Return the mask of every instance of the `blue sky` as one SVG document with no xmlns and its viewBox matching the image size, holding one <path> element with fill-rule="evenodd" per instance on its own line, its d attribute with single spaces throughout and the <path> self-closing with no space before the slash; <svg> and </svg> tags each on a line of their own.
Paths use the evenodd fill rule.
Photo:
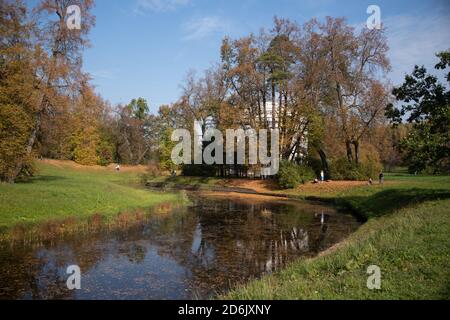
<svg viewBox="0 0 450 320">
<path fill-rule="evenodd" d="M 395 85 L 400 83 L 405 73 L 410 72 L 415 64 L 423 64 L 431 68 L 435 63 L 434 52 L 450 48 L 450 4 L 444 0 L 427 1 L 331 0 L 151 0 L 96 0 L 95 14 L 97 18 L 96 26 L 92 31 L 90 37 L 93 47 L 87 50 L 84 57 L 84 69 L 92 75 L 92 82 L 103 97 L 113 103 L 125 103 L 136 97 L 145 97 L 150 103 L 152 111 L 156 111 L 161 104 L 168 104 L 177 100 L 180 93 L 180 84 L 190 70 L 195 70 L 199 73 L 220 60 L 220 46 L 222 38 L 227 35 L 234 38 L 258 31 L 262 27 L 270 29 L 274 15 L 302 23 L 314 17 L 321 19 L 326 16 L 346 17 L 350 24 L 359 25 L 364 24 L 368 17 L 366 10 L 368 5 L 375 4 L 381 7 L 382 21 L 388 29 L 390 56 L 393 67 L 390 77 Z"/>
</svg>

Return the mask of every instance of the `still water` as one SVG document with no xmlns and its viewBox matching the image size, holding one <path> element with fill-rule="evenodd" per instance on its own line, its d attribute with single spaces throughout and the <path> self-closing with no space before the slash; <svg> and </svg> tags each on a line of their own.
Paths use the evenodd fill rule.
<svg viewBox="0 0 450 320">
<path fill-rule="evenodd" d="M 80 233 L 72 237 L 37 244 L 17 245 L 3 244 L 0 249 L 0 299 L 191 299 L 210 298 L 225 292 L 234 286 L 279 270 L 293 260 L 303 256 L 313 256 L 345 238 L 360 225 L 352 216 L 336 212 L 333 208 L 316 203 L 271 199 L 242 199 L 238 197 L 207 197 L 191 194 L 192 205 L 174 209 L 169 213 L 163 215 L 159 214 L 138 225 L 113 231 L 104 231 L 93 234 Z M 81 290 L 69 291 L 66 285 L 68 275 L 65 271 L 69 265 L 78 265 L 81 270 Z"/>
</svg>

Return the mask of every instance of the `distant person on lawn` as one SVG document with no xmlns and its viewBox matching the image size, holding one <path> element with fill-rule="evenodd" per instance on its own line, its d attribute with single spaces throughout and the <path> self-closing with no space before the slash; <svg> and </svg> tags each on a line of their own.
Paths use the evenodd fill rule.
<svg viewBox="0 0 450 320">
<path fill-rule="evenodd" d="M 384 174 L 381 170 L 379 177 L 379 182 L 380 184 L 384 184 Z"/>
</svg>

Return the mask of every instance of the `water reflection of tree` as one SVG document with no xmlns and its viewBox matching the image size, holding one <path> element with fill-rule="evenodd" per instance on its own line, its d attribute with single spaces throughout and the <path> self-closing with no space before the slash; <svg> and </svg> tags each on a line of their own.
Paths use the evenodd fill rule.
<svg viewBox="0 0 450 320">
<path fill-rule="evenodd" d="M 171 215 L 157 216 L 148 223 L 144 223 L 124 230 L 83 237 L 48 246 L 48 250 L 41 250 L 41 256 L 36 255 L 37 251 L 29 248 L 1 252 L 8 257 L 0 262 L 1 281 L 0 296 L 14 299 L 26 297 L 35 298 L 65 299 L 73 297 L 73 292 L 68 291 L 65 286 L 66 275 L 60 273 L 70 264 L 78 264 L 85 274 L 101 261 L 112 255 L 116 257 L 126 257 L 130 263 L 145 265 L 145 260 L 149 250 L 155 250 L 161 256 L 169 258 L 187 271 L 186 276 L 191 288 L 195 288 L 198 295 L 203 296 L 217 292 L 250 278 L 278 270 L 295 257 L 317 251 L 332 243 L 337 237 L 334 225 L 335 221 L 328 219 L 327 223 L 322 225 L 312 212 L 314 208 L 284 203 L 257 202 L 253 203 L 225 200 L 207 200 L 203 199 L 190 208 L 179 208 Z"/>
<path fill-rule="evenodd" d="M 171 233 L 179 241 L 173 241 L 173 246 L 167 246 L 166 238 L 155 239 L 161 249 L 159 253 L 168 255 L 190 270 L 192 274 L 192 281 L 195 286 L 211 291 L 219 290 L 231 284 L 266 273 L 278 270 L 294 257 L 309 251 L 309 231 L 307 230 L 312 218 L 311 214 L 304 215 L 298 212 L 299 208 L 295 206 L 275 205 L 266 203 L 248 204 L 231 201 L 203 201 L 194 208 L 194 215 L 189 215 L 183 219 Z M 271 211 L 270 215 L 261 213 Z"/>
<path fill-rule="evenodd" d="M 30 245 L 3 246 L 0 250 L 2 257 L 0 264 L 0 298 L 15 299 L 73 299 L 76 292 L 68 290 L 66 283 L 68 276 L 66 272 L 68 265 L 78 265 L 83 273 L 90 270 L 106 257 L 109 251 L 105 249 L 103 243 L 110 241 L 111 233 L 93 234 L 84 234 L 74 239 L 64 239 L 47 241 Z M 128 256 L 132 257 L 132 253 L 128 252 Z M 139 251 L 133 250 L 135 255 Z M 145 252 L 140 253 L 145 256 Z"/>
<path fill-rule="evenodd" d="M 73 293 L 66 289 L 65 281 L 60 272 L 60 266 L 58 262 L 51 257 L 36 255 L 36 252 L 24 250 L 8 250 L 2 249 L 2 257 L 0 265 L 0 299 L 39 299 L 70 299 Z"/>
<path fill-rule="evenodd" d="M 127 247 L 125 254 L 128 258 L 129 261 L 136 264 L 142 264 L 145 260 L 145 259 L 147 252 L 146 248 L 144 246 L 134 243 L 128 243 L 126 247 Z"/>
</svg>

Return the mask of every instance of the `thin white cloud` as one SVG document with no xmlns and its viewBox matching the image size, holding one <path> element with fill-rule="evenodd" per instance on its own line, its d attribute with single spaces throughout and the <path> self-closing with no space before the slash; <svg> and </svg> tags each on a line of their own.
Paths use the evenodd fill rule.
<svg viewBox="0 0 450 320">
<path fill-rule="evenodd" d="M 113 80 L 117 78 L 115 72 L 111 70 L 95 70 L 90 73 L 92 77 L 97 78 L 101 78 L 111 80 Z"/>
<path fill-rule="evenodd" d="M 450 13 L 442 12 L 437 12 L 420 15 L 402 15 L 387 17 L 383 22 L 387 28 L 387 33 L 390 49 L 389 55 L 391 60 L 392 68 L 392 72 L 390 76 L 394 84 L 399 84 L 403 82 L 405 74 L 409 74 L 413 69 L 414 65 L 425 65 L 429 72 L 435 73 L 434 66 L 437 62 L 436 53 L 450 48 L 450 17 Z"/>
<path fill-rule="evenodd" d="M 184 24 L 183 28 L 185 35 L 183 39 L 187 41 L 194 40 L 200 40 L 212 36 L 216 34 L 222 34 L 230 32 L 230 24 L 224 19 L 218 17 L 210 16 L 200 18 L 196 19 L 193 19 Z"/>
<path fill-rule="evenodd" d="M 141 13 L 148 10 L 155 12 L 162 12 L 173 11 L 181 7 L 185 6 L 189 4 L 190 0 L 138 0 L 137 3 L 136 7 L 136 11 Z"/>
</svg>

